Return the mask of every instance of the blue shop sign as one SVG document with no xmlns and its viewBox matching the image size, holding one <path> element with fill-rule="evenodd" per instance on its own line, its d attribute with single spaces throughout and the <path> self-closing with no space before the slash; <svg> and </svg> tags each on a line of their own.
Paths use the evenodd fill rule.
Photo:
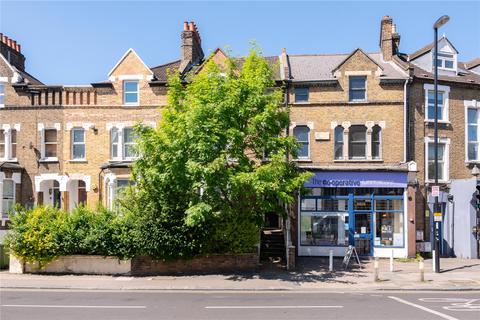
<svg viewBox="0 0 480 320">
<path fill-rule="evenodd" d="M 314 172 L 315 175 L 307 182 L 305 183 L 305 187 L 309 188 L 324 187 L 353 188 L 407 188 L 407 172 L 379 172 L 375 171 L 369 172 L 342 172 L 322 171 L 320 172 Z"/>
</svg>

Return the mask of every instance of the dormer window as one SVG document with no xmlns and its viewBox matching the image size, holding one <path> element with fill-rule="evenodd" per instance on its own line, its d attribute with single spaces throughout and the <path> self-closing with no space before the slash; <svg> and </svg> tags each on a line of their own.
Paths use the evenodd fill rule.
<svg viewBox="0 0 480 320">
<path fill-rule="evenodd" d="M 439 69 L 453 70 L 457 69 L 455 67 L 455 56 L 454 54 L 446 53 L 439 52 L 438 55 L 437 64 Z M 435 67 L 435 65 L 432 66 Z"/>
</svg>

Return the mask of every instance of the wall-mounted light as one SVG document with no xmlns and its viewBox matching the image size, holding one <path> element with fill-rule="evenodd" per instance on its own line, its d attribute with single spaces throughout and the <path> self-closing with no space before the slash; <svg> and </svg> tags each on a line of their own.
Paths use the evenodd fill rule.
<svg viewBox="0 0 480 320">
<path fill-rule="evenodd" d="M 98 128 L 97 128 L 94 126 L 91 127 L 91 128 L 94 134 L 97 135 L 98 133 Z"/>
</svg>

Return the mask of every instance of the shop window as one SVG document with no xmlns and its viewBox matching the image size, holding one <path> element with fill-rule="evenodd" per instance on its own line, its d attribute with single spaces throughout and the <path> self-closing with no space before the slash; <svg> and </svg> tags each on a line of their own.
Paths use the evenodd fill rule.
<svg viewBox="0 0 480 320">
<path fill-rule="evenodd" d="M 376 228 L 374 237 L 375 241 L 375 246 L 396 247 L 403 247 L 404 245 L 403 212 L 382 212 L 377 211 L 375 214 L 376 224 Z M 401 202 L 401 200 L 397 200 Z"/>
<path fill-rule="evenodd" d="M 366 101 L 366 76 L 350 76 L 349 79 L 349 101 L 352 102 L 359 102 Z"/>
<path fill-rule="evenodd" d="M 301 245 L 328 246 L 348 246 L 348 213 L 322 213 L 308 214 L 302 213 L 301 220 Z"/>
<path fill-rule="evenodd" d="M 295 99 L 295 103 L 304 103 L 309 101 L 309 88 L 307 87 L 297 87 L 294 89 Z"/>
<path fill-rule="evenodd" d="M 15 184 L 13 180 L 11 179 L 4 179 L 3 182 L 2 203 L 2 216 L 6 216 L 13 211 L 15 204 Z"/>
<path fill-rule="evenodd" d="M 358 211 L 367 210 L 371 210 L 372 208 L 372 200 L 370 199 L 354 199 L 354 210 Z"/>
<path fill-rule="evenodd" d="M 76 128 L 72 129 L 72 148 L 71 146 L 72 154 L 72 159 L 77 160 L 85 159 L 86 158 L 85 137 L 85 130 L 82 128 Z"/>
<path fill-rule="evenodd" d="M 293 131 L 293 133 L 297 141 L 300 145 L 300 146 L 297 152 L 297 158 L 300 159 L 309 159 L 310 154 L 309 153 L 309 138 L 310 130 L 308 126 L 296 126 Z"/>
<path fill-rule="evenodd" d="M 372 159 L 380 159 L 381 157 L 381 130 L 380 126 L 376 125 L 372 128 Z"/>
<path fill-rule="evenodd" d="M 344 139 L 344 128 L 341 126 L 337 126 L 334 131 L 334 158 L 338 160 L 343 159 Z"/>
<path fill-rule="evenodd" d="M 349 159 L 366 159 L 366 145 L 367 147 L 366 138 L 366 127 L 361 125 L 354 125 L 349 128 Z"/>
</svg>

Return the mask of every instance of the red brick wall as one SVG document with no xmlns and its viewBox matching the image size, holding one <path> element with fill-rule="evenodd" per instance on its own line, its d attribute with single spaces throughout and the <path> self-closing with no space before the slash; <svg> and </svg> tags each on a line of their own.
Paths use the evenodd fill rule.
<svg viewBox="0 0 480 320">
<path fill-rule="evenodd" d="M 187 260 L 175 260 L 171 261 L 155 260 L 146 256 L 132 258 L 131 271 L 132 275 L 163 275 L 186 274 L 212 274 L 224 272 L 253 271 L 256 269 L 258 262 L 258 253 L 252 253 L 250 254 L 219 254 L 197 257 Z"/>
</svg>

